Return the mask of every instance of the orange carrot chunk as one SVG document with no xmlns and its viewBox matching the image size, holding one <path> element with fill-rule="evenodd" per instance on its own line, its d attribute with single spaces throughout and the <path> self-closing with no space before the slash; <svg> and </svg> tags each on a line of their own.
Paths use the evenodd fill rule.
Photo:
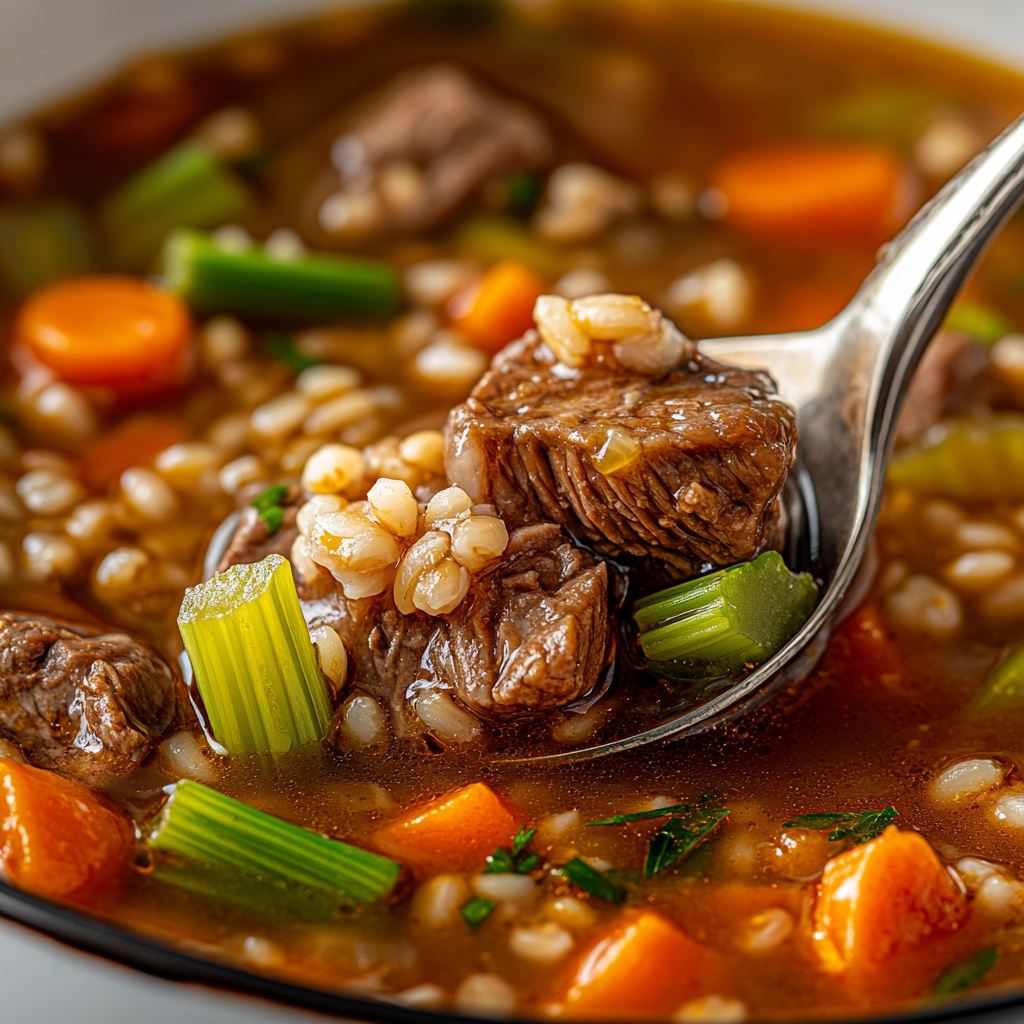
<svg viewBox="0 0 1024 1024">
<path fill-rule="evenodd" d="M 151 391 L 177 382 L 191 334 L 190 317 L 181 299 L 172 293 L 141 280 L 113 275 L 91 275 L 62 280 L 38 290 L 23 305 L 16 324 L 16 339 L 64 381 L 72 385 L 108 387 L 126 392 Z"/>
<path fill-rule="evenodd" d="M 899 226 L 902 167 L 893 154 L 883 147 L 866 144 L 809 144 L 790 145 L 736 155 L 720 167 L 712 182 L 724 198 L 726 220 L 743 232 L 773 241 L 826 242 L 834 240 L 859 241 L 875 244 L 890 237 Z"/>
<path fill-rule="evenodd" d="M 578 966 L 560 1006 L 562 1015 L 585 1019 L 664 1016 L 670 1014 L 683 1003 L 713 989 L 719 972 L 717 960 L 713 953 L 693 941 L 671 922 L 659 914 L 648 911 L 628 916 L 591 947 Z"/>
<path fill-rule="evenodd" d="M 376 835 L 376 845 L 382 851 L 411 866 L 429 869 L 469 869 L 483 866 L 487 858 L 497 847 L 508 844 L 517 831 L 519 822 L 501 798 L 485 783 L 475 783 L 419 806 L 406 816 L 384 826 Z"/>
<path fill-rule="evenodd" d="M 478 347 L 492 355 L 533 327 L 533 309 L 537 299 L 546 289 L 545 283 L 530 266 L 518 261 L 507 260 L 494 265 L 469 294 L 457 296 L 453 310 L 453 326 Z"/>
<path fill-rule="evenodd" d="M 45 897 L 89 902 L 117 883 L 132 857 L 133 830 L 124 815 L 82 783 L 8 759 L 0 759 L 0 798 L 3 802 L 0 820 L 0 861 L 9 880 L 20 888 Z"/>
<path fill-rule="evenodd" d="M 837 972 L 847 972 L 856 985 L 873 987 L 876 980 L 886 990 L 896 983 L 909 992 L 926 988 L 945 965 L 940 955 L 917 956 L 958 929 L 969 914 L 968 902 L 928 842 L 918 833 L 890 826 L 876 840 L 854 847 L 830 860 L 824 869 L 814 910 L 815 940 L 826 967 Z"/>
<path fill-rule="evenodd" d="M 127 421 L 112 431 L 104 434 L 88 445 L 80 455 L 80 469 L 83 479 L 92 489 L 105 490 L 129 468 L 149 466 L 158 454 L 173 445 L 186 441 L 189 437 L 177 421 L 150 416 L 138 416 Z"/>
</svg>

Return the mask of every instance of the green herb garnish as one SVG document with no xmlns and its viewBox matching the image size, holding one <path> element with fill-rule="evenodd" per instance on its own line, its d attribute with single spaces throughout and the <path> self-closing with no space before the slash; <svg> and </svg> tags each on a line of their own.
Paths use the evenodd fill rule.
<svg viewBox="0 0 1024 1024">
<path fill-rule="evenodd" d="M 473 931 L 477 930 L 496 908 L 496 903 L 482 897 L 474 897 L 461 908 L 461 913 L 466 923 Z"/>
<path fill-rule="evenodd" d="M 660 818 L 682 813 L 687 813 L 692 810 L 692 805 L 685 803 L 640 812 L 618 815 L 590 822 L 585 827 L 620 825 L 631 823 L 637 821 Z"/>
<path fill-rule="evenodd" d="M 525 825 L 521 825 L 513 840 L 511 851 L 498 847 L 488 859 L 487 864 L 483 870 L 482 874 L 520 873 L 525 875 L 534 868 L 539 860 L 539 855 L 532 853 L 524 855 L 526 848 L 536 833 L 536 829 L 527 830 Z"/>
<path fill-rule="evenodd" d="M 899 816 L 898 812 L 891 806 L 879 811 L 846 811 L 821 813 L 802 815 L 784 823 L 784 827 L 802 827 L 814 831 L 832 830 L 827 838 L 829 842 L 851 839 L 856 846 L 875 838 Z"/>
<path fill-rule="evenodd" d="M 936 982 L 933 989 L 933 995 L 937 997 L 948 997 L 973 986 L 982 980 L 994 966 L 998 959 L 999 954 L 997 948 L 989 947 L 976 953 L 968 959 L 948 969 Z"/>
<path fill-rule="evenodd" d="M 580 858 L 576 857 L 561 868 L 561 875 L 582 890 L 606 902 L 613 904 L 621 903 L 625 898 L 624 890 L 603 874 L 592 867 Z"/>
<path fill-rule="evenodd" d="M 285 485 L 273 485 L 262 492 L 249 504 L 257 510 L 259 519 L 265 524 L 269 535 L 273 535 L 282 526 L 284 519 L 284 511 L 280 504 L 287 496 L 289 488 Z"/>
<path fill-rule="evenodd" d="M 648 879 L 672 866 L 685 858 L 704 841 L 717 826 L 729 816 L 730 810 L 722 808 L 698 808 L 685 815 L 674 816 L 662 825 L 649 843 L 644 868 L 644 877 Z"/>
<path fill-rule="evenodd" d="M 272 356 L 287 365 L 291 370 L 297 374 L 311 367 L 319 364 L 318 360 L 305 354 L 298 349 L 293 341 L 288 335 L 278 332 L 271 332 L 263 336 L 262 343 L 265 350 Z"/>
</svg>

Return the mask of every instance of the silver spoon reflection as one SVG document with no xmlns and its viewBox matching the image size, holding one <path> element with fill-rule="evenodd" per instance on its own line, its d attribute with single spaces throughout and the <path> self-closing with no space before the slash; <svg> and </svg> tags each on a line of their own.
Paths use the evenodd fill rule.
<svg viewBox="0 0 1024 1024">
<path fill-rule="evenodd" d="M 767 371 L 777 383 L 780 394 L 796 409 L 799 434 L 799 465 L 787 488 L 801 535 L 789 542 L 802 547 L 806 564 L 822 584 L 818 606 L 797 634 L 777 654 L 704 702 L 667 716 L 649 728 L 601 743 L 520 760 L 548 762 L 596 758 L 699 732 L 753 709 L 782 688 L 806 678 L 817 662 L 848 597 L 853 604 L 852 586 L 867 553 L 905 391 L 924 350 L 941 325 L 954 298 L 995 234 L 1024 198 L 1024 117 L 1020 118 L 939 192 L 884 251 L 878 264 L 847 308 L 828 324 L 814 331 L 783 335 L 713 339 L 700 343 L 700 352 L 724 364 Z M 208 551 L 207 567 L 215 567 L 233 529 L 225 522 Z"/>
</svg>

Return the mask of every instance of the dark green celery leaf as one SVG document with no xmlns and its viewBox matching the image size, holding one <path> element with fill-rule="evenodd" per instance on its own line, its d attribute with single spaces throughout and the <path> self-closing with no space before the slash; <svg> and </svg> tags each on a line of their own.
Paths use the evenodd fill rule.
<svg viewBox="0 0 1024 1024">
<path fill-rule="evenodd" d="M 495 909 L 496 904 L 482 897 L 475 897 L 462 907 L 461 912 L 463 917 L 467 924 L 473 931 L 477 930 Z"/>
<path fill-rule="evenodd" d="M 625 891 L 613 881 L 578 857 L 576 857 L 561 868 L 561 875 L 582 890 L 606 902 L 613 904 L 621 903 L 625 898 Z"/>
<path fill-rule="evenodd" d="M 649 879 L 685 858 L 723 821 L 729 816 L 729 810 L 722 808 L 696 808 L 690 814 L 671 818 L 661 826 L 649 844 L 644 869 L 644 877 Z"/>
<path fill-rule="evenodd" d="M 874 839 L 900 815 L 891 805 L 882 810 L 850 811 L 830 812 L 802 815 L 784 823 L 784 828 L 801 827 L 816 831 L 831 829 L 828 842 L 851 839 L 857 845 Z"/>
<path fill-rule="evenodd" d="M 973 986 L 982 980 L 994 966 L 998 959 L 999 953 L 995 947 L 989 947 L 976 953 L 968 959 L 950 968 L 940 976 L 933 989 L 933 995 L 940 997 L 948 997 Z"/>
</svg>

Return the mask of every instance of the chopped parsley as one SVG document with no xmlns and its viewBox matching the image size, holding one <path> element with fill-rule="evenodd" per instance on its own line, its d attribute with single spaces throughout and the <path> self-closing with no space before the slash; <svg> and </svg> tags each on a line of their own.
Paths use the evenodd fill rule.
<svg viewBox="0 0 1024 1024">
<path fill-rule="evenodd" d="M 948 997 L 973 986 L 982 980 L 994 966 L 998 959 L 999 953 L 995 947 L 989 947 L 976 953 L 965 961 L 955 965 L 942 974 L 934 986 L 933 995 L 939 997 Z"/>
<path fill-rule="evenodd" d="M 293 341 L 288 335 L 278 332 L 272 332 L 265 335 L 262 340 L 264 349 L 272 356 L 287 365 L 291 370 L 297 374 L 313 366 L 318 365 L 318 360 L 307 355 L 299 350 Z"/>
<path fill-rule="evenodd" d="M 473 931 L 477 930 L 496 908 L 496 903 L 482 897 L 474 897 L 461 908 L 461 913 L 466 923 Z"/>
<path fill-rule="evenodd" d="M 814 831 L 831 830 L 828 838 L 828 842 L 850 840 L 856 845 L 867 842 L 875 838 L 899 816 L 898 812 L 890 806 L 880 811 L 869 810 L 863 811 L 844 811 L 801 815 L 784 823 L 784 827 L 802 827 Z"/>
<path fill-rule="evenodd" d="M 273 485 L 264 490 L 251 502 L 251 506 L 257 510 L 258 518 L 266 525 L 269 535 L 273 535 L 282 526 L 284 519 L 284 511 L 280 504 L 287 495 L 289 489 L 287 485 Z"/>
<path fill-rule="evenodd" d="M 561 875 L 580 889 L 606 902 L 613 904 L 621 903 L 625 897 L 625 891 L 613 881 L 578 857 L 576 857 L 561 868 Z"/>
<path fill-rule="evenodd" d="M 521 825 L 513 839 L 511 851 L 498 847 L 488 859 L 487 864 L 483 870 L 483 874 L 493 874 L 510 873 L 527 874 L 535 867 L 539 860 L 539 855 L 532 853 L 526 853 L 526 848 L 536 833 L 535 829 L 527 830 L 525 825 Z"/>
</svg>

